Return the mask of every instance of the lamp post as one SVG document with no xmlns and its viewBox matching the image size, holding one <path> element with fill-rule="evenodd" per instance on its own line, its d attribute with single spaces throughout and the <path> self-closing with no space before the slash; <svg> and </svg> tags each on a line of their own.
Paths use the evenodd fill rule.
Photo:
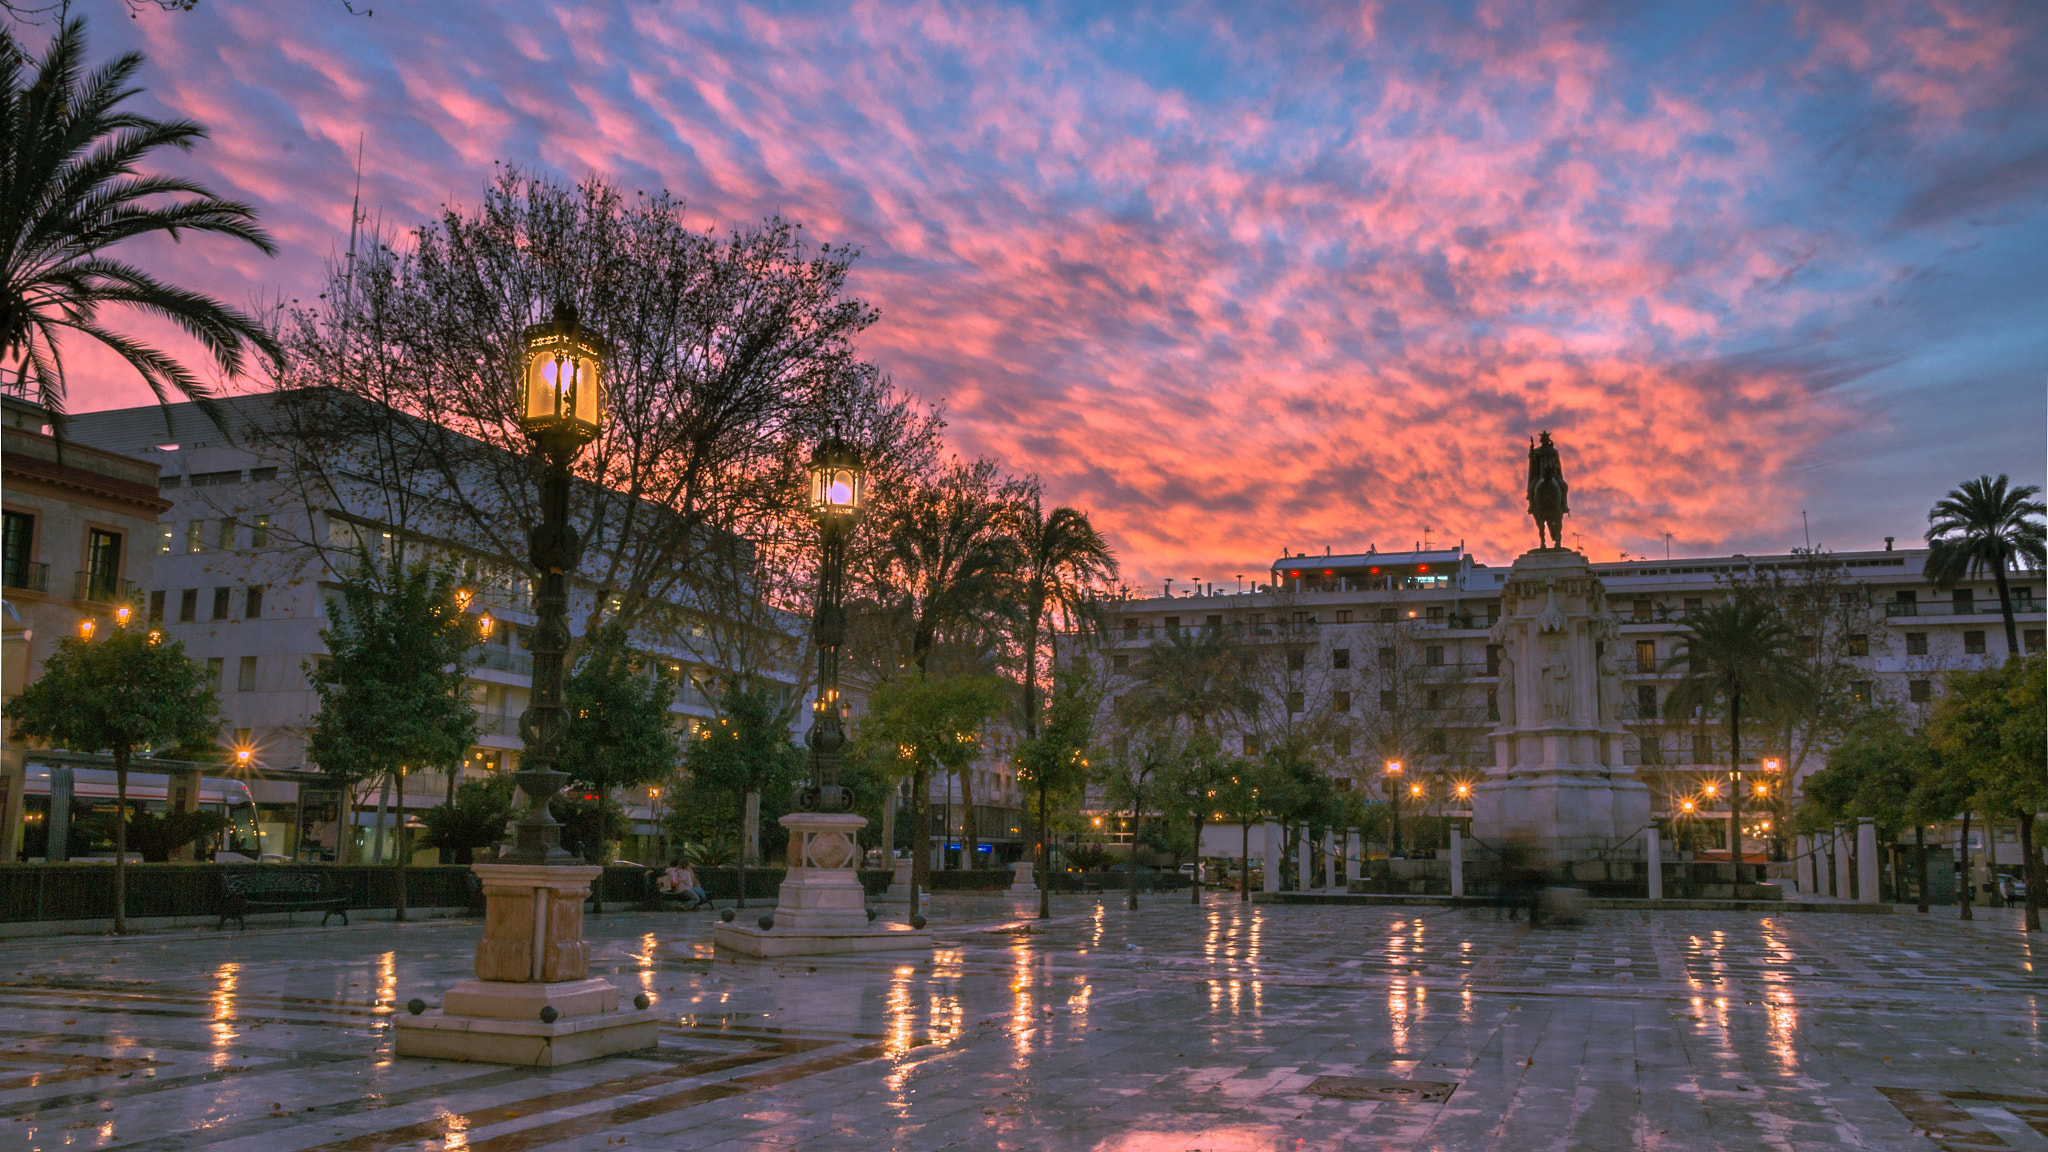
<svg viewBox="0 0 2048 1152">
<path fill-rule="evenodd" d="M 821 551 L 813 629 L 818 651 L 818 694 L 814 706 L 814 720 L 806 739 L 809 750 L 809 780 L 796 790 L 796 807 L 802 812 L 843 813 L 853 809 L 853 796 L 837 784 L 845 737 L 844 707 L 839 688 L 839 650 L 846 636 L 846 619 L 843 604 L 847 540 L 865 508 L 864 467 L 857 449 L 832 433 L 819 443 L 812 456 L 810 514 L 819 527 Z"/>
<path fill-rule="evenodd" d="M 1391 760 L 1386 762 L 1384 771 L 1386 779 L 1384 790 L 1389 798 L 1391 811 L 1390 858 L 1402 858 L 1401 825 L 1401 796 L 1404 767 L 1401 761 Z"/>
<path fill-rule="evenodd" d="M 570 466 L 580 450 L 598 435 L 603 418 L 603 363 L 609 349 L 598 338 L 582 329 L 574 306 L 558 302 L 551 321 L 529 327 L 523 333 L 520 377 L 521 429 L 543 459 L 545 470 L 541 485 L 541 521 L 530 537 L 530 557 L 540 581 L 536 603 L 538 621 L 532 639 L 532 686 L 528 708 L 521 715 L 522 760 L 515 778 L 527 800 L 527 811 L 516 826 L 513 846 L 499 857 L 503 863 L 552 865 L 574 863 L 574 857 L 560 847 L 560 826 L 549 812 L 549 802 L 568 777 L 557 769 L 568 714 L 562 702 L 564 658 L 569 639 L 567 620 L 567 575 L 579 561 L 582 541 L 568 521 Z"/>
</svg>

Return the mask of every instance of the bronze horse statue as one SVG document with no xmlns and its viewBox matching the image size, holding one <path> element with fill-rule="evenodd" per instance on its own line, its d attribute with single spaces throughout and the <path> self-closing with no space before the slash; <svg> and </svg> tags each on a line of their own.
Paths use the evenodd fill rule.
<svg viewBox="0 0 2048 1152">
<path fill-rule="evenodd" d="M 1534 440 L 1530 444 L 1527 494 L 1529 514 L 1537 521 L 1539 532 L 1539 549 L 1547 547 L 1562 548 L 1562 519 L 1569 512 L 1568 499 L 1569 488 L 1562 475 L 1559 453 L 1548 431 L 1543 431 L 1540 443 Z"/>
</svg>

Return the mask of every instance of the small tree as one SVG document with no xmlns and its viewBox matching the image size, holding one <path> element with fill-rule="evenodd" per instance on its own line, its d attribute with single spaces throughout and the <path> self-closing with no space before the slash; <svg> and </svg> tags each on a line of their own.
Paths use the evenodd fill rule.
<svg viewBox="0 0 2048 1152">
<path fill-rule="evenodd" d="M 1093 719 L 1099 699 L 1090 663 L 1077 659 L 1057 672 L 1050 703 L 1043 713 L 1043 725 L 1036 738 L 1027 738 L 1019 748 L 1017 762 L 1020 783 L 1037 791 L 1038 805 L 1037 822 L 1040 880 L 1040 919 L 1050 919 L 1050 796 L 1078 790 L 1086 779 L 1088 766 L 1087 751 L 1093 739 Z"/>
<path fill-rule="evenodd" d="M 128 808 L 126 795 L 129 764 L 139 750 L 212 742 L 219 726 L 217 702 L 203 667 L 185 657 L 182 645 L 133 628 L 114 628 L 94 642 L 65 636 L 44 665 L 43 674 L 10 705 L 16 735 L 82 751 L 105 750 L 113 760 L 117 782 L 117 809 L 115 827 L 115 932 L 124 932 Z"/>
<path fill-rule="evenodd" d="M 463 694 L 466 668 L 475 660 L 469 649 L 480 640 L 478 623 L 458 606 L 454 575 L 419 561 L 407 564 L 397 557 L 381 568 L 375 555 L 365 549 L 341 582 L 338 602 L 330 603 L 329 626 L 319 633 L 332 659 L 324 669 L 307 668 L 322 703 L 308 740 L 307 757 L 342 786 L 346 799 L 360 783 L 397 778 L 407 768 L 441 767 L 452 771 L 479 732 L 476 713 Z M 401 787 L 398 858 L 401 871 L 407 857 Z M 397 919 L 405 916 L 405 879 L 400 871 Z M 348 851 L 345 798 L 343 860 Z"/>
<path fill-rule="evenodd" d="M 1006 683 L 986 676 L 930 677 L 914 666 L 875 688 L 855 738 L 856 754 L 872 765 L 895 764 L 898 776 L 908 776 L 913 784 L 912 917 L 922 916 L 921 894 L 929 876 L 931 845 L 929 793 L 930 771 L 966 772 L 980 751 L 982 726 L 1011 706 Z"/>
<path fill-rule="evenodd" d="M 2027 902 L 2023 921 L 2028 931 L 2040 932 L 2041 887 L 2048 881 L 2048 869 L 2043 869 L 2034 834 L 2035 816 L 2048 806 L 2048 748 L 2044 748 L 2044 680 L 2048 675 L 2043 655 L 2015 659 L 1998 668 L 1952 674 L 1928 721 L 1927 738 L 1944 759 L 1971 773 L 1987 813 L 2012 816 L 2018 821 L 2026 872 Z"/>
<path fill-rule="evenodd" d="M 787 717 L 766 686 L 752 687 L 739 678 L 729 680 L 719 700 L 717 719 L 702 726 L 684 751 L 684 765 L 697 785 L 739 800 L 742 813 L 757 809 L 753 800 L 766 790 L 787 791 L 803 777 L 804 753 L 793 743 Z M 738 907 L 744 907 L 748 859 L 743 849 L 739 858 Z"/>
<path fill-rule="evenodd" d="M 499 841 L 514 809 L 514 789 L 509 775 L 496 774 L 486 779 L 463 782 L 457 787 L 452 801 L 425 811 L 420 818 L 428 829 L 420 845 L 448 852 L 446 859 L 453 863 L 467 865 L 473 863 L 475 849 L 491 847 Z"/>
<path fill-rule="evenodd" d="M 645 787 L 667 777 L 676 765 L 680 751 L 667 709 L 675 687 L 656 670 L 640 668 L 627 645 L 624 626 L 608 625 L 587 645 L 563 689 L 568 716 L 559 766 L 573 784 L 591 789 L 597 811 L 590 836 L 582 844 L 587 862 L 601 866 L 614 824 L 610 792 L 617 788 Z"/>
</svg>

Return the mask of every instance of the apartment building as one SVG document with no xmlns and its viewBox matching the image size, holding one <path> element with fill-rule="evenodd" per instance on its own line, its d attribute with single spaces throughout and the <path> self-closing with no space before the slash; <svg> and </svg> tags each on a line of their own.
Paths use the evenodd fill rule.
<svg viewBox="0 0 2048 1152">
<path fill-rule="evenodd" d="M 0 471 L 4 471 L 4 544 L 0 550 L 0 580 L 4 585 L 10 651 L 4 693 L 9 700 L 40 675 L 43 663 L 61 638 L 108 625 L 121 607 L 139 611 L 138 590 L 150 582 L 158 517 L 171 505 L 158 492 L 158 464 L 153 460 L 76 442 L 58 443 L 49 432 L 47 411 L 14 395 L 0 395 Z M 12 860 L 19 848 L 26 780 L 21 750 L 9 741 L 0 754 L 0 860 Z"/>
<path fill-rule="evenodd" d="M 1469 815 L 1460 798 L 1492 762 L 1500 649 L 1491 636 L 1509 566 L 1483 564 L 1458 548 L 1390 553 L 1282 555 L 1245 591 L 1200 585 L 1112 604 L 1106 627 L 1088 642 L 1105 684 L 1105 732 L 1120 694 L 1138 689 L 1145 654 L 1155 645 L 1211 631 L 1240 643 L 1263 705 L 1252 714 L 1227 717 L 1222 725 L 1248 754 L 1285 735 L 1305 735 L 1341 786 L 1379 792 L 1385 762 L 1401 760 L 1410 789 L 1421 781 L 1420 803 L 1435 814 Z M 1674 710 L 1670 692 L 1682 675 L 1671 666 L 1687 616 L 1746 584 L 1782 597 L 1802 655 L 1834 667 L 1851 703 L 1885 699 L 1913 711 L 1931 704 L 1943 672 L 2000 662 L 2007 650 L 1997 593 L 1989 573 L 1952 590 L 1937 590 L 1923 572 L 1927 550 L 1890 548 L 1881 550 L 1594 563 L 1622 636 L 1621 666 L 1627 693 L 1625 757 L 1651 784 L 1659 816 L 1693 815 L 1705 829 L 1724 812 L 1729 751 L 1725 719 Z M 1799 780 L 1824 766 L 1826 746 L 1808 726 L 1747 728 L 1738 759 L 1746 771 L 1778 776 L 1781 811 L 1796 795 Z M 2044 648 L 2042 573 L 2018 568 L 2009 573 L 2023 653 Z"/>
<path fill-rule="evenodd" d="M 369 831 L 444 801 L 456 781 L 434 770 L 409 776 L 404 796 L 341 797 L 306 760 L 304 746 L 320 702 L 312 684 L 326 653 L 320 634 L 337 602 L 338 581 L 362 547 L 387 557 L 400 539 L 410 560 L 426 554 L 464 573 L 469 612 L 488 613 L 495 622 L 466 683 L 483 729 L 459 770 L 466 778 L 516 766 L 519 718 L 528 703 L 533 668 L 526 644 L 538 619 L 522 558 L 481 551 L 435 521 L 432 508 L 449 497 L 422 475 L 412 506 L 425 509 L 412 524 L 391 523 L 388 485 L 371 472 L 334 471 L 352 482 L 317 489 L 295 481 L 283 439 L 289 429 L 273 396 L 225 400 L 226 431 L 191 404 L 172 405 L 168 412 L 153 406 L 75 416 L 70 432 L 80 443 L 130 454 L 148 463 L 160 513 L 136 529 L 149 555 L 151 580 L 134 591 L 143 612 L 210 669 L 223 704 L 223 749 L 246 761 L 265 853 L 303 859 L 333 858 L 342 835 L 368 848 L 384 840 Z M 733 625 L 677 604 L 693 623 L 669 633 L 635 632 L 633 646 L 678 685 L 671 711 L 685 730 L 710 716 L 721 672 L 713 632 Z M 578 630 L 601 590 L 586 571 L 571 579 L 570 627 Z M 637 836 L 652 835 L 658 812 L 645 794 L 620 797 Z M 795 691 L 793 661 L 749 671 Z M 796 621 L 781 621 L 789 638 L 800 632 Z"/>
</svg>

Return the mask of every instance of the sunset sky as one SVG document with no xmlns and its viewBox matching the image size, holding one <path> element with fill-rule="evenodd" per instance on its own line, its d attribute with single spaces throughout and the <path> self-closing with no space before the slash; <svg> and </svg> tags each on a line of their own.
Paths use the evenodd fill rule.
<svg viewBox="0 0 2048 1152">
<path fill-rule="evenodd" d="M 1928 505 L 1958 481 L 1987 471 L 2042 482 L 2048 374 L 2048 6 L 1980 3 L 875 4 L 357 0 L 358 16 L 332 0 L 202 0 L 193 13 L 128 12 L 118 0 L 84 0 L 96 55 L 145 50 L 145 104 L 207 124 L 212 139 L 174 165 L 257 207 L 284 250 L 275 261 L 207 239 L 147 254 L 161 270 L 239 304 L 309 294 L 346 241 L 359 135 L 364 204 L 394 231 L 477 194 L 497 162 L 678 192 L 707 226 L 786 214 L 812 238 L 861 247 L 853 288 L 882 309 L 863 349 L 902 385 L 945 406 L 957 450 L 995 455 L 1098 517 L 1138 585 L 1258 571 L 1283 548 L 1320 553 L 1462 540 L 1483 561 L 1504 563 L 1536 542 L 1519 500 L 1527 436 L 1552 429 L 1574 485 L 1572 533 L 1595 558 L 1711 552 L 1781 550 L 1804 540 L 1843 550 L 1919 541 Z M 73 378 L 77 410 L 145 402 L 142 386 L 110 367 Z"/>
</svg>

